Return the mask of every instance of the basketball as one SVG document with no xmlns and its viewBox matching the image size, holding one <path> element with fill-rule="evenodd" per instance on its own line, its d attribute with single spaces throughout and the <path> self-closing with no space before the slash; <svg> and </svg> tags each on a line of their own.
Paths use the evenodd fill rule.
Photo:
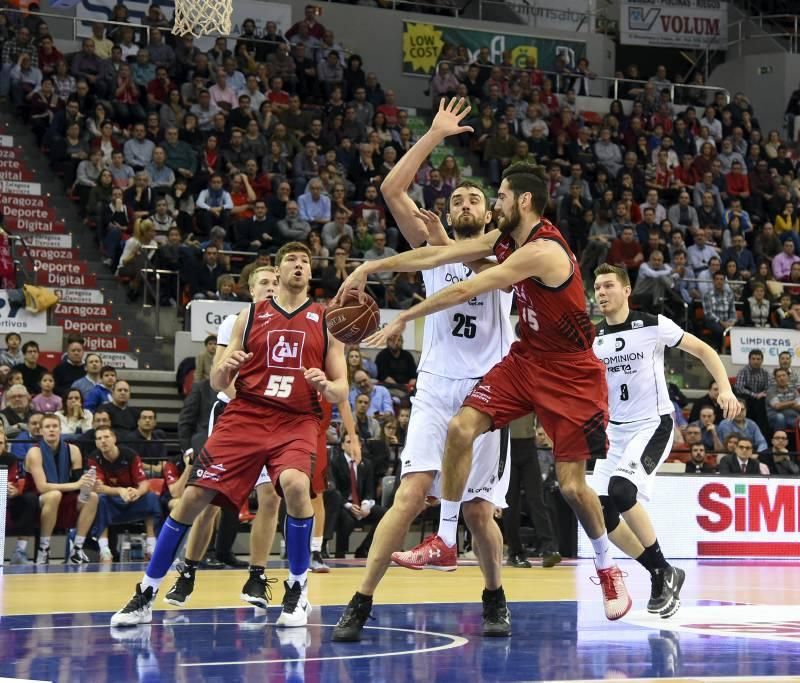
<svg viewBox="0 0 800 683">
<path fill-rule="evenodd" d="M 362 304 L 354 294 L 348 294 L 341 305 L 334 305 L 327 308 L 325 316 L 327 328 L 334 337 L 345 344 L 353 344 L 358 343 L 376 331 L 380 324 L 380 313 L 378 305 L 372 297 L 366 294 L 366 301 Z"/>
</svg>

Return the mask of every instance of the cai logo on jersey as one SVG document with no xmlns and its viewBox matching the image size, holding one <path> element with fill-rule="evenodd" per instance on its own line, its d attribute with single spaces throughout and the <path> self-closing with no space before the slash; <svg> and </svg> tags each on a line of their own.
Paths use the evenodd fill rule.
<svg viewBox="0 0 800 683">
<path fill-rule="evenodd" d="M 305 336 L 305 332 L 296 330 L 270 330 L 268 334 L 267 353 L 267 364 L 269 368 L 290 369 L 300 370 L 302 366 L 302 359 Z"/>
</svg>

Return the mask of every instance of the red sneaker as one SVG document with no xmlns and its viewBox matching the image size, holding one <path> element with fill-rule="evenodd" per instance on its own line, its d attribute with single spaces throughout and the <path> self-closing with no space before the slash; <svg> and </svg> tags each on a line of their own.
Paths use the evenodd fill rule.
<svg viewBox="0 0 800 683">
<path fill-rule="evenodd" d="M 397 564 L 413 570 L 430 569 L 442 571 L 453 571 L 457 569 L 457 555 L 456 546 L 448 547 L 438 535 L 431 535 L 420 544 L 410 550 L 392 553 L 391 559 Z"/>
<path fill-rule="evenodd" d="M 598 579 L 597 583 L 601 586 L 603 596 L 604 608 L 607 619 L 612 620 L 617 620 L 624 616 L 631 609 L 632 601 L 625 585 L 623 578 L 623 572 L 615 565 L 606 569 L 597 569 Z"/>
</svg>

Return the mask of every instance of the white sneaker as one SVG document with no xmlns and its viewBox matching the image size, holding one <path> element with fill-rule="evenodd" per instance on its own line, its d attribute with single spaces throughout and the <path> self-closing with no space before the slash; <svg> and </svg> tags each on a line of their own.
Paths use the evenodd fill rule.
<svg viewBox="0 0 800 683">
<path fill-rule="evenodd" d="M 137 584 L 135 593 L 127 605 L 112 616 L 111 621 L 111 626 L 135 626 L 141 624 L 149 624 L 152 620 L 152 607 L 156 594 L 151 587 L 146 588 L 143 592 L 141 584 Z"/>
<path fill-rule="evenodd" d="M 50 552 L 49 548 L 42 548 L 40 547 L 37 552 L 36 557 L 36 565 L 49 565 L 49 556 Z"/>
<path fill-rule="evenodd" d="M 285 592 L 282 604 L 282 611 L 276 622 L 276 626 L 281 627 L 303 627 L 307 625 L 308 615 L 312 612 L 312 607 L 307 598 L 307 581 L 301 586 L 298 580 L 291 587 L 288 582 L 284 580 Z"/>
<path fill-rule="evenodd" d="M 110 548 L 102 548 L 99 552 L 99 558 L 102 563 L 109 563 L 113 562 L 113 554 Z"/>
</svg>

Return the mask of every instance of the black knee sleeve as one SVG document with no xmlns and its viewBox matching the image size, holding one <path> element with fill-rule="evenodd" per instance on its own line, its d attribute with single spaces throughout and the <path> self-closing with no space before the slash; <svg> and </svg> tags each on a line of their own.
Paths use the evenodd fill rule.
<svg viewBox="0 0 800 683">
<path fill-rule="evenodd" d="M 625 478 L 617 476 L 613 476 L 610 480 L 608 489 L 610 497 L 619 513 L 623 513 L 635 506 L 637 499 L 638 489 L 631 481 Z"/>
<path fill-rule="evenodd" d="M 600 495 L 599 499 L 601 503 L 606 531 L 606 533 L 611 533 L 616 529 L 620 521 L 620 515 L 610 497 L 606 495 Z"/>
</svg>

